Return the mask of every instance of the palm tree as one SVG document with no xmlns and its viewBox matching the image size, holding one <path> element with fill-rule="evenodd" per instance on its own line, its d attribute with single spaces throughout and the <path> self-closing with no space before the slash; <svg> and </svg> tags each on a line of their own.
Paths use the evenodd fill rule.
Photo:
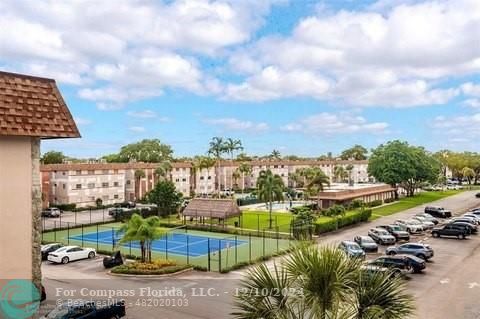
<svg viewBox="0 0 480 319">
<path fill-rule="evenodd" d="M 342 182 L 348 177 L 348 173 L 343 166 L 335 166 L 334 171 L 334 176 L 336 181 L 339 182 L 339 181 Z"/>
<path fill-rule="evenodd" d="M 244 162 L 240 164 L 238 169 L 242 174 L 242 193 L 244 193 L 245 185 L 245 177 L 246 175 L 250 175 L 252 171 L 252 169 L 251 165 L 245 162 Z"/>
<path fill-rule="evenodd" d="M 239 177 L 240 179 L 241 173 L 239 169 L 238 167 L 237 169 L 233 171 L 232 176 L 232 184 L 230 188 L 232 191 L 233 189 L 233 184 L 235 184 L 238 188 L 238 182 L 237 184 Z"/>
<path fill-rule="evenodd" d="M 352 164 L 348 164 L 350 165 L 347 165 L 346 170 L 348 173 L 348 183 L 353 185 L 352 174 L 352 170 L 353 172 L 354 166 Z"/>
<path fill-rule="evenodd" d="M 261 171 L 257 180 L 257 184 L 258 194 L 259 199 L 264 201 L 268 204 L 269 208 L 269 228 L 272 229 L 272 205 L 273 201 L 278 201 L 283 200 L 283 191 L 285 187 L 282 178 L 277 174 L 274 175 L 269 169 L 265 171 Z"/>
<path fill-rule="evenodd" d="M 309 196 L 316 195 L 320 192 L 324 190 L 326 186 L 330 186 L 330 180 L 320 168 L 316 167 L 314 168 L 310 168 L 306 170 L 305 174 L 307 182 L 306 185 L 306 191 Z"/>
<path fill-rule="evenodd" d="M 391 276 L 390 272 L 367 273 L 361 266 L 361 262 L 355 259 L 350 258 L 342 251 L 336 248 L 328 246 L 316 247 L 318 246 L 302 246 L 294 250 L 292 254 L 270 270 L 264 263 L 250 270 L 241 282 L 241 293 L 235 296 L 234 307 L 238 310 L 233 313 L 234 318 L 242 319 L 259 318 L 271 319 L 278 318 L 291 319 L 303 318 L 324 319 L 328 318 L 371 319 L 375 318 L 390 319 L 398 319 L 408 317 L 414 310 L 413 297 L 406 292 L 406 285 L 401 278 Z M 261 291 L 266 293 L 252 294 L 251 291 Z"/>
<path fill-rule="evenodd" d="M 134 213 L 125 225 L 124 223 L 117 233 L 124 234 L 119 243 L 124 243 L 134 241 L 138 241 L 140 246 L 141 254 L 141 261 L 144 262 L 146 261 L 151 262 L 152 260 L 151 256 L 152 244 L 153 241 L 162 237 L 165 233 L 160 227 L 160 219 L 156 216 L 152 216 L 145 219 L 141 216 Z"/>
<path fill-rule="evenodd" d="M 171 179 L 171 175 L 169 175 L 172 169 L 172 166 L 170 162 L 168 161 L 164 161 L 158 164 L 160 165 L 155 169 L 154 174 L 155 178 L 156 176 L 157 183 L 160 179 L 161 178 L 167 178 L 167 175 L 169 178 L 167 179 Z"/>
<path fill-rule="evenodd" d="M 214 167 L 217 162 L 215 159 L 208 157 L 204 156 L 206 157 L 202 157 L 201 161 L 202 165 L 201 163 L 202 168 L 206 169 L 207 171 L 207 175 L 205 179 L 205 188 L 206 194 L 208 191 L 208 178 L 210 175 L 210 168 Z"/>
<path fill-rule="evenodd" d="M 209 148 L 207 153 L 212 156 L 216 159 L 216 163 L 215 184 L 215 189 L 218 193 L 218 197 L 220 193 L 219 180 L 219 170 L 220 160 L 222 159 L 222 155 L 227 152 L 228 152 L 225 141 L 220 137 L 213 137 L 209 143 Z"/>
<path fill-rule="evenodd" d="M 281 157 L 281 152 L 277 150 L 275 148 L 269 156 L 270 159 L 279 160 Z"/>
<path fill-rule="evenodd" d="M 134 173 L 135 183 L 135 199 L 138 200 L 139 200 L 140 184 L 141 179 L 146 177 L 144 170 L 140 169 L 136 169 Z"/>
<path fill-rule="evenodd" d="M 235 140 L 231 138 L 227 138 L 224 144 L 225 148 L 227 153 L 229 153 L 232 161 L 233 161 L 234 155 L 234 154 L 236 151 L 240 151 L 244 149 L 242 145 L 242 144 L 241 140 Z"/>
</svg>

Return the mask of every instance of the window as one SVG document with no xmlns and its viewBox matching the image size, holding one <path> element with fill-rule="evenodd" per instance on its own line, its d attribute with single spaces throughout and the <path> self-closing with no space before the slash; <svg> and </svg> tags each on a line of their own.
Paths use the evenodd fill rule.
<svg viewBox="0 0 480 319">
<path fill-rule="evenodd" d="M 176 178 L 175 181 L 178 182 L 181 180 L 178 178 Z"/>
<path fill-rule="evenodd" d="M 204 176 L 200 176 L 200 180 L 204 180 Z"/>
<path fill-rule="evenodd" d="M 88 188 L 91 189 L 95 188 L 95 183 L 88 183 Z"/>
<path fill-rule="evenodd" d="M 119 197 L 118 193 L 117 195 L 114 195 L 114 199 L 118 199 Z"/>
<path fill-rule="evenodd" d="M 102 195 L 102 198 L 104 201 L 109 200 L 109 196 L 108 195 L 104 195 L 103 197 Z"/>
<path fill-rule="evenodd" d="M 274 165 L 274 168 L 278 168 L 278 165 Z"/>
<path fill-rule="evenodd" d="M 118 174 L 118 169 L 115 169 L 114 172 L 114 174 Z"/>
<path fill-rule="evenodd" d="M 62 188 L 65 189 L 66 189 L 66 184 L 62 184 Z"/>
<path fill-rule="evenodd" d="M 81 175 L 81 170 L 77 170 L 76 173 L 76 175 Z"/>
<path fill-rule="evenodd" d="M 107 182 L 103 182 L 102 185 L 103 188 L 107 188 L 109 185 L 109 183 Z"/>
<path fill-rule="evenodd" d="M 182 181 L 185 182 L 186 182 L 186 178 L 183 178 Z"/>
<path fill-rule="evenodd" d="M 128 179 L 126 182 L 127 185 L 130 185 L 131 183 L 130 179 L 129 181 Z"/>
<path fill-rule="evenodd" d="M 281 165 L 281 168 L 284 168 L 284 165 Z"/>
<path fill-rule="evenodd" d="M 82 187 L 82 185 L 80 184 L 76 184 L 76 189 L 81 189 Z"/>
<path fill-rule="evenodd" d="M 57 184 L 55 182 L 54 187 L 57 187 Z"/>
<path fill-rule="evenodd" d="M 102 170 L 103 174 L 109 174 L 109 170 L 103 170 L 103 172 Z"/>
<path fill-rule="evenodd" d="M 208 176 L 208 180 L 211 180 L 211 176 Z"/>
<path fill-rule="evenodd" d="M 89 170 L 88 173 L 88 175 L 94 175 L 95 173 L 95 171 L 93 170 Z"/>
<path fill-rule="evenodd" d="M 176 167 L 176 171 L 179 171 L 181 169 L 177 168 Z"/>
<path fill-rule="evenodd" d="M 119 182 L 114 182 L 114 186 L 117 187 L 119 186 Z"/>
</svg>

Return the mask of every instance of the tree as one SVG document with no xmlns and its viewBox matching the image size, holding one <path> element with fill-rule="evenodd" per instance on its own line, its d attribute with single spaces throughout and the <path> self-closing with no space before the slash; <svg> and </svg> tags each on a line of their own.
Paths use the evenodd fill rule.
<svg viewBox="0 0 480 319">
<path fill-rule="evenodd" d="M 197 170 L 201 173 L 202 170 L 205 169 L 207 170 L 207 175 L 205 179 L 204 180 L 204 184 L 205 192 L 209 191 L 208 190 L 208 185 L 207 187 L 208 182 L 208 178 L 210 174 L 210 168 L 214 167 L 216 162 L 216 160 L 212 158 L 205 156 L 197 156 L 194 161 L 193 165 L 195 170 Z"/>
<path fill-rule="evenodd" d="M 348 164 L 346 168 L 344 169 L 347 171 L 348 179 L 348 183 L 353 185 L 352 174 L 352 170 L 353 172 L 354 166 L 352 164 Z"/>
<path fill-rule="evenodd" d="M 233 161 L 234 156 L 234 152 L 243 150 L 243 148 L 241 140 L 235 140 L 231 138 L 227 138 L 225 142 L 224 143 L 226 152 L 230 154 L 231 160 Z"/>
<path fill-rule="evenodd" d="M 41 163 L 46 165 L 49 164 L 61 164 L 66 158 L 66 157 L 62 152 L 54 151 L 50 151 L 45 153 L 44 154 L 41 158 Z"/>
<path fill-rule="evenodd" d="M 160 163 L 159 166 L 155 169 L 154 174 L 157 180 L 157 181 L 161 179 L 160 178 L 166 179 L 167 177 L 171 177 L 170 175 L 171 169 L 172 171 L 172 166 L 170 162 L 171 161 L 164 161 Z"/>
<path fill-rule="evenodd" d="M 396 140 L 381 145 L 374 149 L 369 159 L 368 173 L 379 181 L 389 184 L 393 187 L 402 186 L 406 191 L 408 196 L 413 196 L 417 188 L 423 183 L 429 181 L 435 182 L 440 172 L 440 166 L 438 162 L 433 156 L 429 154 L 421 147 L 410 146 L 407 142 L 403 142 Z"/>
<path fill-rule="evenodd" d="M 348 173 L 344 167 L 340 165 L 334 167 L 334 177 L 336 181 L 344 182 L 348 177 Z"/>
<path fill-rule="evenodd" d="M 183 195 L 177 191 L 175 186 L 173 182 L 165 180 L 160 180 L 151 191 L 146 194 L 146 198 L 148 202 L 156 204 L 158 208 L 158 212 L 160 216 L 165 216 L 177 213 L 179 207 L 180 207 Z"/>
<path fill-rule="evenodd" d="M 96 202 L 97 209 L 98 208 L 102 207 L 103 202 L 101 198 L 97 198 L 95 202 Z"/>
<path fill-rule="evenodd" d="M 236 160 L 239 161 L 251 161 L 252 159 L 251 157 L 244 153 L 241 153 L 237 155 Z"/>
<path fill-rule="evenodd" d="M 314 167 L 316 168 L 311 168 L 307 170 L 305 174 L 307 181 L 306 188 L 307 186 L 307 193 L 310 195 L 315 195 L 322 191 L 323 191 L 326 186 L 330 186 L 330 180 L 320 168 Z"/>
<path fill-rule="evenodd" d="M 366 160 L 367 158 L 368 150 L 364 147 L 360 145 L 357 144 L 350 148 L 345 150 L 340 154 L 340 158 L 343 160 Z"/>
<path fill-rule="evenodd" d="M 265 171 L 261 171 L 257 180 L 257 184 L 258 194 L 259 199 L 267 203 L 269 208 L 269 228 L 272 229 L 272 202 L 277 201 L 283 200 L 283 191 L 285 187 L 282 178 L 277 174 L 274 175 L 269 169 Z"/>
<path fill-rule="evenodd" d="M 281 159 L 281 155 L 280 151 L 279 151 L 275 149 L 274 149 L 268 157 L 273 160 L 277 160 Z"/>
<path fill-rule="evenodd" d="M 252 169 L 251 165 L 245 162 L 244 162 L 240 164 L 238 169 L 239 171 L 242 175 L 242 193 L 244 192 L 245 186 L 245 177 L 246 175 L 250 175 L 252 171 Z"/>
<path fill-rule="evenodd" d="M 239 170 L 239 168 L 238 168 L 234 170 L 232 174 L 232 179 L 233 185 L 234 183 L 237 188 L 238 186 L 238 180 L 242 174 L 241 173 Z M 230 189 L 233 190 L 233 186 L 232 184 Z"/>
<path fill-rule="evenodd" d="M 219 176 L 219 170 L 220 160 L 222 159 L 222 155 L 227 152 L 227 148 L 224 140 L 220 137 L 213 137 L 209 143 L 209 145 L 208 154 L 214 157 L 216 161 L 215 183 L 215 189 L 218 193 L 218 197 L 220 193 Z"/>
<path fill-rule="evenodd" d="M 293 250 L 292 254 L 273 266 L 272 271 L 264 264 L 257 266 L 248 272 L 246 276 L 241 282 L 240 293 L 235 296 L 234 306 L 236 310 L 232 315 L 237 319 L 258 318 L 272 319 L 281 318 L 307 318 L 318 319 L 336 318 L 359 319 L 400 319 L 409 317 L 414 311 L 413 296 L 406 292 L 406 284 L 400 277 L 392 277 L 390 272 L 368 272 L 363 269 L 360 261 L 349 257 L 342 251 L 334 247 L 309 245 Z M 262 293 L 250 293 L 253 291 L 261 291 Z"/>
<path fill-rule="evenodd" d="M 476 175 L 474 170 L 472 168 L 468 167 L 464 167 L 462 170 L 462 173 L 463 177 L 467 179 L 469 185 L 471 184 L 472 180 L 475 176 Z"/>
<path fill-rule="evenodd" d="M 158 163 L 164 161 L 168 161 L 172 160 L 172 156 L 173 152 L 170 145 L 164 144 L 158 139 L 145 139 L 139 142 L 126 145 L 121 148 L 119 154 L 112 154 L 102 157 L 108 162 L 127 162 L 134 161 L 139 162 Z"/>
<path fill-rule="evenodd" d="M 145 173 L 142 169 L 138 169 L 134 171 L 135 185 L 135 199 L 137 200 L 141 199 L 139 198 L 140 186 L 140 182 L 142 178 L 145 178 Z"/>
<path fill-rule="evenodd" d="M 156 216 L 152 216 L 145 219 L 141 216 L 137 214 L 133 214 L 126 224 L 122 225 L 118 232 L 123 235 L 119 243 L 124 243 L 134 241 L 138 241 L 140 246 L 141 254 L 141 261 L 151 263 L 152 259 L 151 257 L 152 243 L 153 241 L 158 239 L 165 235 L 165 233 L 160 226 L 160 219 Z"/>
</svg>

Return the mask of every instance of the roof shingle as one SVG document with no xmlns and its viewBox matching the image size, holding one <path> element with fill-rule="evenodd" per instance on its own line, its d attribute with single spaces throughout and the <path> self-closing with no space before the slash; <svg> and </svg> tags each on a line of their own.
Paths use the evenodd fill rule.
<svg viewBox="0 0 480 319">
<path fill-rule="evenodd" d="M 57 138 L 80 137 L 78 129 L 53 79 L 42 78 L 0 71 L 0 136 L 31 136 L 45 138 Z"/>
</svg>

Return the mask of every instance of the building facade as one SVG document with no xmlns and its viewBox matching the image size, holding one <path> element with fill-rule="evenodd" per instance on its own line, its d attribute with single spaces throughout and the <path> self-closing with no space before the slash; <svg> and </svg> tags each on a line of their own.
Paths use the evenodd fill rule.
<svg viewBox="0 0 480 319">
<path fill-rule="evenodd" d="M 300 170 L 309 167 L 319 167 L 333 182 L 335 178 L 335 167 L 340 166 L 344 167 L 351 166 L 350 177 L 355 184 L 371 181 L 367 173 L 368 161 L 291 161 L 279 160 L 277 161 L 254 161 L 246 162 L 250 167 L 250 173 L 246 174 L 239 171 L 240 162 L 232 161 L 221 161 L 218 166 L 208 168 L 196 169 L 191 162 L 173 162 L 171 171 L 164 176 L 157 176 L 156 171 L 158 164 L 152 163 L 90 163 L 45 165 L 41 167 L 42 172 L 43 202 L 44 207 L 57 204 L 74 204 L 78 207 L 94 206 L 99 198 L 104 205 L 127 201 L 135 201 L 144 197 L 148 192 L 152 190 L 160 178 L 165 178 L 173 182 L 177 190 L 187 197 L 212 195 L 217 189 L 221 191 L 254 188 L 260 172 L 268 169 L 282 177 L 284 184 L 292 187 L 296 186 L 291 177 Z"/>
<path fill-rule="evenodd" d="M 41 229 L 40 216 L 42 203 L 41 188 L 40 159 L 40 140 L 44 138 L 63 138 L 80 137 L 79 132 L 54 80 L 5 72 L 0 72 L 0 217 L 0 272 L 2 280 L 17 279 L 32 280 L 36 286 L 40 288 L 41 276 L 41 256 L 40 252 L 41 240 Z"/>
</svg>

